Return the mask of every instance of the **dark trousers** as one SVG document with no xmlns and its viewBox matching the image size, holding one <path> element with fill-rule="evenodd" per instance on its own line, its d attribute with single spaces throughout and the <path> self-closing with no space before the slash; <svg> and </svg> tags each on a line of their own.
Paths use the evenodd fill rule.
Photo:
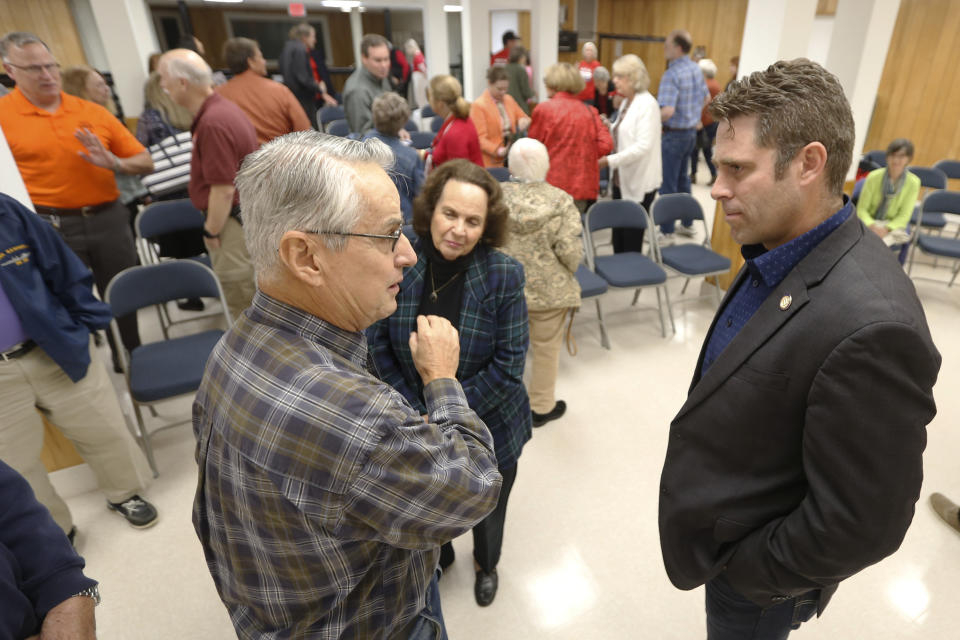
<svg viewBox="0 0 960 640">
<path fill-rule="evenodd" d="M 733 588 L 722 573 L 706 584 L 707 640 L 786 640 L 791 630 L 797 629 L 815 614 L 818 606 L 819 592 L 815 590 L 787 600 L 767 608 L 762 608 L 743 596 Z"/>
<path fill-rule="evenodd" d="M 713 146 L 716 136 L 719 123 L 715 122 L 704 127 L 697 132 L 697 137 L 696 146 L 691 157 L 691 176 L 694 176 L 697 172 L 700 151 L 702 151 L 707 167 L 710 172 L 712 178 L 716 177 L 717 171 L 712 161 Z"/>
<path fill-rule="evenodd" d="M 612 241 L 614 253 L 618 253 L 631 251 L 636 252 L 643 252 L 643 247 L 644 229 L 625 228 L 614 228 L 612 231 Z M 656 189 L 645 194 L 641 203 L 645 210 L 649 213 L 653 201 L 657 193 Z M 614 185 L 612 189 L 612 198 L 615 200 L 623 199 L 619 185 Z"/>
<path fill-rule="evenodd" d="M 129 210 L 118 201 L 111 206 L 92 215 L 41 216 L 56 228 L 66 243 L 93 273 L 94 280 L 101 297 L 105 296 L 107 285 L 114 276 L 124 269 L 136 265 L 137 259 L 134 241 L 129 222 Z M 136 313 L 117 318 L 123 345 L 129 352 L 140 345 Z M 107 335 L 112 350 L 116 356 L 116 346 L 113 342 L 112 334 L 108 330 Z"/>
<path fill-rule="evenodd" d="M 691 129 L 680 131 L 663 131 L 661 142 L 662 168 L 662 183 L 659 191 L 661 195 L 680 192 L 691 193 L 691 186 L 688 170 L 689 159 L 696 146 L 696 129 Z M 659 226 L 664 234 L 673 233 L 676 224 L 672 221 Z M 688 227 L 692 225 L 692 220 L 682 220 L 683 226 Z"/>
<path fill-rule="evenodd" d="M 503 479 L 502 485 L 497 505 L 490 514 L 473 528 L 474 552 L 474 559 L 486 573 L 490 573 L 498 564 L 501 553 L 508 498 L 517 475 L 517 464 L 509 468 L 499 470 Z M 453 554 L 452 543 L 448 542 L 441 549 L 441 557 L 445 557 L 452 562 Z"/>
</svg>

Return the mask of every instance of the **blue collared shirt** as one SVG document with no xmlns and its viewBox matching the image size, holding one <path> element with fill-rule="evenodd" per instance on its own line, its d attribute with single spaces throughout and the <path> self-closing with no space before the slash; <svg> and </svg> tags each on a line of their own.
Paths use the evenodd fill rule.
<svg viewBox="0 0 960 640">
<path fill-rule="evenodd" d="M 415 149 L 402 143 L 398 137 L 385 135 L 374 129 L 365 135 L 363 139 L 375 138 L 383 142 L 393 151 L 395 158 L 394 164 L 389 173 L 391 179 L 397 188 L 400 199 L 402 214 L 405 223 L 411 223 L 413 215 L 413 200 L 420 193 L 424 180 L 424 172 L 423 163 Z"/>
<path fill-rule="evenodd" d="M 811 230 L 784 244 L 768 251 L 761 244 L 745 245 L 741 250 L 750 276 L 744 278 L 728 304 L 723 308 L 709 338 L 701 369 L 702 376 L 759 308 L 765 303 L 778 304 L 776 300 L 766 301 L 771 293 L 797 264 L 838 227 L 849 218 L 854 210 L 853 204 L 848 201 L 839 211 Z"/>
<path fill-rule="evenodd" d="M 660 107 L 674 107 L 675 113 L 662 125 L 676 129 L 687 129 L 696 127 L 701 118 L 703 106 L 709 92 L 699 65 L 686 56 L 671 60 L 660 82 L 657 98 Z"/>
</svg>

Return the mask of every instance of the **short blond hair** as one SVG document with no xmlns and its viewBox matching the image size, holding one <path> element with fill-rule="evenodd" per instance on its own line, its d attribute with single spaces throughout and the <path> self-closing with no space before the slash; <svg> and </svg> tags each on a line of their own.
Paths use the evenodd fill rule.
<svg viewBox="0 0 960 640">
<path fill-rule="evenodd" d="M 626 54 L 615 61 L 612 67 L 613 74 L 627 78 L 638 93 L 646 92 L 649 88 L 650 82 L 649 74 L 642 60 L 636 54 Z"/>
<path fill-rule="evenodd" d="M 564 62 L 551 65 L 546 71 L 544 75 L 544 82 L 547 88 L 556 91 L 562 91 L 574 94 L 581 92 L 585 86 L 585 82 L 576 69 L 571 64 Z"/>
</svg>

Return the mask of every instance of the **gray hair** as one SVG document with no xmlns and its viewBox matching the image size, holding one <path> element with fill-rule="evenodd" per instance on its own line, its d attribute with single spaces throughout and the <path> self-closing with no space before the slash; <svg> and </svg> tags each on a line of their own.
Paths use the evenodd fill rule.
<svg viewBox="0 0 960 640">
<path fill-rule="evenodd" d="M 698 65 L 700 66 L 702 72 L 706 78 L 715 78 L 717 71 L 717 66 L 713 60 L 706 58 L 704 58 L 698 61 Z"/>
<path fill-rule="evenodd" d="M 11 47 L 21 48 L 27 45 L 37 43 L 42 45 L 50 52 L 49 46 L 37 36 L 28 32 L 9 32 L 0 39 L 0 56 L 5 62 Z"/>
<path fill-rule="evenodd" d="M 628 78 L 636 92 L 641 93 L 648 90 L 650 82 L 649 74 L 642 60 L 634 54 L 626 54 L 616 60 L 612 66 L 614 75 L 619 75 Z"/>
<path fill-rule="evenodd" d="M 508 155 L 508 163 L 511 174 L 518 179 L 524 182 L 536 182 L 545 180 L 550 164 L 549 154 L 545 145 L 536 139 L 530 138 L 521 138 L 512 144 Z"/>
<path fill-rule="evenodd" d="M 163 61 L 169 76 L 173 78 L 186 80 L 190 84 L 207 87 L 213 86 L 213 74 L 209 65 L 197 53 L 193 52 L 192 59 L 178 56 L 167 56 Z M 191 51 L 184 49 L 176 49 L 175 51 Z"/>
<path fill-rule="evenodd" d="M 610 74 L 606 67 L 601 65 L 595 68 L 593 72 L 593 79 L 595 83 L 602 85 L 609 82 L 611 78 Z"/>
<path fill-rule="evenodd" d="M 278 274 L 278 250 L 283 234 L 289 230 L 350 232 L 360 220 L 367 203 L 358 197 L 356 165 L 373 163 L 387 171 L 394 164 L 394 153 L 376 138 L 358 142 L 309 130 L 287 134 L 274 139 L 246 157 L 235 180 L 241 203 L 245 241 L 258 278 L 270 280 Z M 339 251 L 347 244 L 343 236 L 325 235 L 322 240 L 330 250 Z"/>
<path fill-rule="evenodd" d="M 289 31 L 288 36 L 290 40 L 297 40 L 305 38 L 315 31 L 315 28 L 307 22 L 300 22 L 292 27 Z"/>
<path fill-rule="evenodd" d="M 590 46 L 593 50 L 595 55 L 598 55 L 598 50 L 597 46 L 594 42 L 590 41 L 586 41 L 582 46 L 581 52 L 585 52 L 586 48 Z"/>
</svg>

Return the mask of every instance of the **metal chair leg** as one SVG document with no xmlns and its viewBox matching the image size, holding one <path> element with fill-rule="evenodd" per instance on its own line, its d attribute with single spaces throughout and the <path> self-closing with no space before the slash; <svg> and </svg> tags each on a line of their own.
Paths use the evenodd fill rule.
<svg viewBox="0 0 960 640">
<path fill-rule="evenodd" d="M 135 413 L 139 431 L 138 439 L 150 467 L 153 472 L 153 477 L 157 478 L 159 475 L 151 443 L 149 434 L 144 423 L 139 404 L 134 399 L 132 402 Z"/>
<path fill-rule="evenodd" d="M 602 310 L 599 298 L 598 296 L 595 300 L 599 323 L 601 338 L 601 344 L 605 349 L 611 350 L 611 348 L 602 313 Z"/>
<path fill-rule="evenodd" d="M 639 298 L 641 291 L 640 287 L 635 290 L 635 294 L 632 301 L 631 306 L 635 306 L 636 305 Z"/>
<path fill-rule="evenodd" d="M 675 326 L 674 317 L 672 313 L 672 307 L 670 302 L 668 290 L 665 284 L 663 290 L 668 315 L 671 325 L 672 335 L 676 335 L 676 330 Z"/>
<path fill-rule="evenodd" d="M 686 278 L 684 282 L 684 284 L 681 290 L 681 294 L 684 294 L 689 284 L 691 279 L 690 278 Z"/>
</svg>

